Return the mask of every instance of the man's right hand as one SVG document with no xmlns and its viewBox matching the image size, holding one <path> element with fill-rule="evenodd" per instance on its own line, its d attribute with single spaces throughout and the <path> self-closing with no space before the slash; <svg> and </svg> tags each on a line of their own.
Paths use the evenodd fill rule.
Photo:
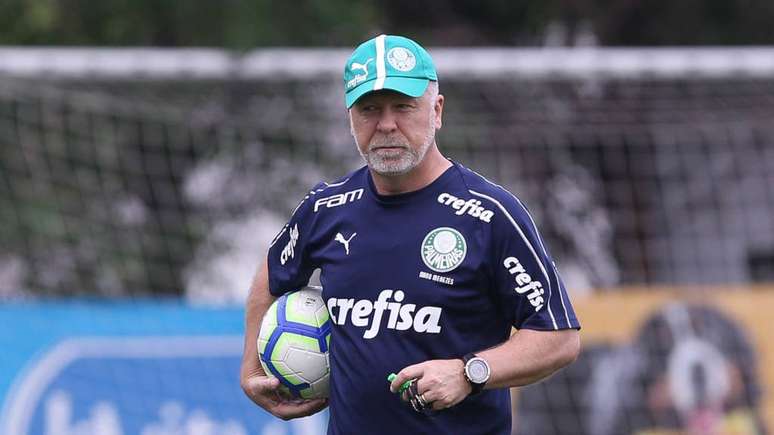
<svg viewBox="0 0 774 435">
<path fill-rule="evenodd" d="M 264 315 L 276 298 L 268 292 L 268 266 L 266 261 L 259 269 L 253 281 L 249 295 L 246 303 L 245 318 L 246 327 L 244 349 L 240 371 L 240 383 L 243 390 L 251 400 L 271 414 L 284 420 L 307 416 L 317 413 L 328 405 L 328 399 L 303 400 L 291 398 L 281 392 L 279 379 L 267 376 L 260 364 L 257 347 L 257 338 L 259 334 L 260 322 Z"/>
<path fill-rule="evenodd" d="M 314 399 L 310 400 L 289 398 L 282 395 L 279 388 L 280 384 L 279 379 L 257 374 L 242 379 L 241 384 L 243 390 L 250 399 L 271 414 L 283 420 L 289 420 L 295 418 L 308 416 L 316 413 L 328 406 L 328 399 Z"/>
</svg>

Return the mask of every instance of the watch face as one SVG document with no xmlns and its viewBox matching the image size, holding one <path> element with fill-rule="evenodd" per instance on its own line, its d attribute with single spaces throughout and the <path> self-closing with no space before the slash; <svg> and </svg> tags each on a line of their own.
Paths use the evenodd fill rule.
<svg viewBox="0 0 774 435">
<path fill-rule="evenodd" d="M 487 381 L 489 377 L 490 371 L 488 364 L 484 360 L 480 358 L 473 358 L 467 363 L 466 369 L 468 376 L 471 382 L 478 383 L 483 383 Z"/>
</svg>

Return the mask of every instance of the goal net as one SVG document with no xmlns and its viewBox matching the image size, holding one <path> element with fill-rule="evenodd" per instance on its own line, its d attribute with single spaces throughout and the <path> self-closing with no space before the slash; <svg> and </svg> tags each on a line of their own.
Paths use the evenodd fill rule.
<svg viewBox="0 0 774 435">
<path fill-rule="evenodd" d="M 3 294 L 88 295 L 186 294 L 197 299 L 240 300 L 269 239 L 307 188 L 320 179 L 332 179 L 361 164 L 352 141 L 342 101 L 339 70 L 346 53 L 340 50 L 266 50 L 236 58 L 208 50 L 5 50 L 0 87 L 0 241 L 0 288 Z M 569 284 L 576 291 L 642 284 L 725 284 L 771 280 L 774 243 L 774 83 L 771 50 L 604 50 L 465 50 L 434 50 L 446 102 L 444 125 L 437 140 L 443 152 L 513 191 L 531 208 Z"/>
</svg>

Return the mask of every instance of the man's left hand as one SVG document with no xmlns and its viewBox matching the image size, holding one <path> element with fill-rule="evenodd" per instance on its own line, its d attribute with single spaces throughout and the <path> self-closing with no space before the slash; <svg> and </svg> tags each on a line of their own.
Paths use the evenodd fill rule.
<svg viewBox="0 0 774 435">
<path fill-rule="evenodd" d="M 400 371 L 390 385 L 391 392 L 397 392 L 402 384 L 411 379 L 416 379 L 418 392 L 422 399 L 431 406 L 433 410 L 440 410 L 452 407 L 461 401 L 471 393 L 472 387 L 464 375 L 464 362 L 460 359 L 450 359 L 446 360 L 431 360 L 406 367 Z M 402 395 L 402 399 L 408 401 L 408 390 Z"/>
</svg>

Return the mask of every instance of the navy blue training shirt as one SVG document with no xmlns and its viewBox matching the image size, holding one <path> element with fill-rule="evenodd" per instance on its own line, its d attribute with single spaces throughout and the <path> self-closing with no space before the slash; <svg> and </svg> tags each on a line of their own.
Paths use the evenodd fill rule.
<svg viewBox="0 0 774 435">
<path fill-rule="evenodd" d="M 388 374 L 425 360 L 456 358 L 497 345 L 509 338 L 511 327 L 541 330 L 580 328 L 563 283 L 530 215 L 517 197 L 456 162 L 430 185 L 414 192 L 388 196 L 378 195 L 367 166 L 334 183 L 316 185 L 296 208 L 290 220 L 274 240 L 268 254 L 270 292 L 276 296 L 304 287 L 315 269 L 320 268 L 323 293 L 333 324 L 330 349 L 331 378 L 329 434 L 463 433 L 468 434 L 511 434 L 510 390 L 506 389 L 487 390 L 431 417 L 416 412 L 389 391 Z"/>
</svg>

